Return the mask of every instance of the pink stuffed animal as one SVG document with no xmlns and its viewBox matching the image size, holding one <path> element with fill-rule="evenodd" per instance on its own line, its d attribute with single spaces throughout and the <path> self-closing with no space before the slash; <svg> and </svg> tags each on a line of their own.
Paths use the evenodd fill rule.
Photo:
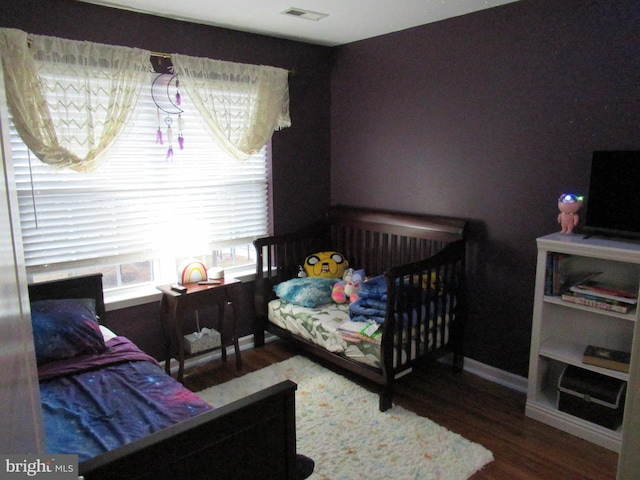
<svg viewBox="0 0 640 480">
<path fill-rule="evenodd" d="M 579 219 L 577 213 L 583 204 L 583 197 L 570 194 L 562 194 L 558 201 L 558 207 L 560 211 L 557 218 L 558 222 L 561 226 L 561 233 L 570 234 L 572 233 L 575 226 L 577 226 Z"/>
<path fill-rule="evenodd" d="M 361 284 L 365 279 L 364 270 L 353 270 L 351 267 L 345 270 L 342 280 L 335 283 L 332 288 L 331 298 L 334 302 L 339 303 L 353 302 L 358 299 L 358 293 Z"/>
<path fill-rule="evenodd" d="M 334 284 L 332 288 L 331 297 L 334 302 L 339 303 L 344 303 L 348 300 L 345 294 L 345 286 L 344 282 L 340 281 Z"/>
</svg>

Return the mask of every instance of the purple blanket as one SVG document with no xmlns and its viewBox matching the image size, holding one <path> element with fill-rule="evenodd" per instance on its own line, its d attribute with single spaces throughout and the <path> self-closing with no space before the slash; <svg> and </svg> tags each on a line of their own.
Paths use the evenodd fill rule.
<svg viewBox="0 0 640 480">
<path fill-rule="evenodd" d="M 78 373 L 108 365 L 129 361 L 139 360 L 153 363 L 159 366 L 158 362 L 152 357 L 142 351 L 133 343 L 125 337 L 118 336 L 106 341 L 107 351 L 100 354 L 85 354 L 62 360 L 49 362 L 38 367 L 39 381 L 47 379 L 70 374 Z"/>
<path fill-rule="evenodd" d="M 107 352 L 97 355 L 86 355 L 39 366 L 40 387 L 47 453 L 78 454 L 80 462 L 212 409 L 213 408 L 165 373 L 154 359 L 138 349 L 132 342 L 122 337 L 117 337 L 107 342 Z"/>
</svg>

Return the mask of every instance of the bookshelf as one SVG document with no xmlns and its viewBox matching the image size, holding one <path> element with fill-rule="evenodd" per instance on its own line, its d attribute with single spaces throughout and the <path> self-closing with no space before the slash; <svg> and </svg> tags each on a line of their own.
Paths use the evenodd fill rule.
<svg viewBox="0 0 640 480">
<path fill-rule="evenodd" d="M 560 376 L 567 364 L 631 383 L 634 368 L 628 373 L 582 363 L 583 352 L 588 344 L 620 351 L 633 352 L 633 346 L 640 341 L 640 329 L 635 329 L 638 322 L 638 306 L 625 313 L 621 313 L 564 301 L 558 292 L 549 293 L 550 256 L 557 255 L 563 258 L 563 272 L 567 284 L 592 272 L 601 272 L 597 277 L 603 281 L 620 286 L 637 293 L 640 285 L 640 242 L 595 237 L 586 239 L 583 235 L 554 233 L 537 239 L 538 253 L 526 411 L 528 416 L 614 451 L 620 452 L 625 421 L 615 431 L 558 409 L 557 404 L 557 389 Z M 624 417 L 626 418 L 632 405 L 629 401 L 625 406 Z M 638 360 L 632 355 L 631 366 Z"/>
</svg>

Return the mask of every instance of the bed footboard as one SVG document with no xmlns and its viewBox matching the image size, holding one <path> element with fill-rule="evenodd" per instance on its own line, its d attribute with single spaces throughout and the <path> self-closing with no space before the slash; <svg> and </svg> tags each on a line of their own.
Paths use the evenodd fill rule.
<svg viewBox="0 0 640 480">
<path fill-rule="evenodd" d="M 387 312 L 383 337 L 382 354 L 386 368 L 398 373 L 410 368 L 416 361 L 443 355 L 451 351 L 454 355 L 454 365 L 458 368 L 462 368 L 463 354 L 463 334 L 466 315 L 466 302 L 464 284 L 466 245 L 462 239 L 448 245 L 438 253 L 424 260 L 391 268 L 385 272 L 388 291 Z"/>
<path fill-rule="evenodd" d="M 83 462 L 79 466 L 79 474 L 86 480 L 109 480 L 113 479 L 144 480 L 208 480 L 212 478 L 237 479 L 263 478 L 267 471 L 269 478 L 296 479 L 295 383 L 286 380 L 278 384 L 236 401 L 172 426 L 141 439 Z"/>
</svg>

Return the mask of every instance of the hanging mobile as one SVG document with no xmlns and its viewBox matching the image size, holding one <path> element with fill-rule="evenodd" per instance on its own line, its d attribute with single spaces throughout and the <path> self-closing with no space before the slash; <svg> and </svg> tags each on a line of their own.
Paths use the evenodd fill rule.
<svg viewBox="0 0 640 480">
<path fill-rule="evenodd" d="M 172 160 L 173 158 L 173 148 L 172 146 L 173 138 L 171 126 L 172 122 L 173 122 L 170 116 L 165 117 L 165 123 L 167 126 L 167 138 L 169 145 L 167 152 L 166 159 L 167 160 Z"/>
<path fill-rule="evenodd" d="M 152 99 L 157 107 L 158 128 L 156 134 L 156 144 L 164 144 L 164 139 L 162 129 L 162 122 L 166 127 L 166 138 L 169 145 L 166 156 L 166 160 L 173 160 L 173 135 L 172 128 L 173 120 L 172 116 L 178 115 L 178 143 L 181 150 L 184 148 L 184 138 L 182 133 L 183 127 L 183 121 L 181 115 L 183 111 L 179 106 L 181 103 L 181 95 L 179 89 L 179 81 L 176 74 L 167 79 L 168 75 L 164 74 L 158 74 L 152 83 L 151 90 Z M 172 85 L 174 86 L 176 92 L 174 101 L 170 92 Z"/>
</svg>

